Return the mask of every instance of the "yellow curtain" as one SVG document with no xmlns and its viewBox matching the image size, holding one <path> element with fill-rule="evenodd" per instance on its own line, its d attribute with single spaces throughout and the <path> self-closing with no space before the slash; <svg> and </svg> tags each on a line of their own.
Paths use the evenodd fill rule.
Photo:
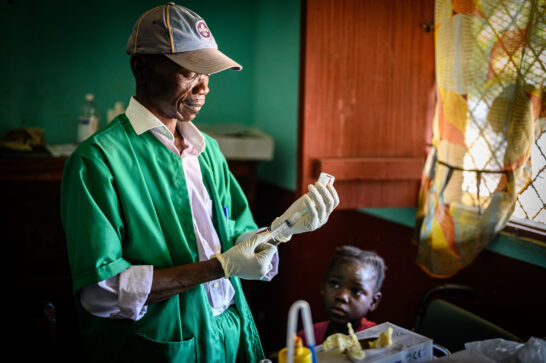
<svg viewBox="0 0 546 363">
<path fill-rule="evenodd" d="M 546 8 L 544 0 L 435 0 L 435 41 L 437 101 L 433 126 L 433 140 L 422 177 L 414 242 L 418 244 L 417 264 L 434 277 L 450 277 L 470 263 L 504 227 L 514 209 L 517 193 L 530 179 L 530 151 L 537 133 L 543 132 L 539 121 L 545 109 L 542 94 L 544 86 L 546 57 L 544 17 Z"/>
</svg>

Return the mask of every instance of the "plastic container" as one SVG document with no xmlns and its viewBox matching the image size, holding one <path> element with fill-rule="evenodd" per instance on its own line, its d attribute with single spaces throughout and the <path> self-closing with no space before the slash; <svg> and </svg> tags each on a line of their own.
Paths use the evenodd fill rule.
<svg viewBox="0 0 546 363">
<path fill-rule="evenodd" d="M 295 336 L 295 342 L 294 353 L 291 362 L 296 363 L 313 363 L 312 357 L 312 353 L 310 349 L 303 346 L 301 337 Z M 286 363 L 289 361 L 287 357 L 288 351 L 288 347 L 282 349 L 279 353 L 278 359 L 279 363 Z"/>
<path fill-rule="evenodd" d="M 317 363 L 315 348 L 315 340 L 310 308 L 308 303 L 304 300 L 298 300 L 290 307 L 289 311 L 287 331 L 287 347 L 282 349 L 279 353 L 279 363 Z M 302 314 L 303 324 L 308 347 L 303 347 L 301 338 L 296 335 L 297 320 L 299 310 Z"/>
<path fill-rule="evenodd" d="M 110 123 L 114 118 L 120 114 L 124 113 L 125 111 L 123 103 L 118 101 L 118 102 L 115 103 L 114 108 L 110 109 L 108 109 L 107 114 L 107 123 Z"/>
<path fill-rule="evenodd" d="M 79 113 L 78 119 L 77 138 L 78 143 L 82 142 L 98 130 L 99 124 L 99 115 L 98 110 L 94 102 L 94 94 L 86 94 L 84 103 L 81 107 Z"/>
</svg>

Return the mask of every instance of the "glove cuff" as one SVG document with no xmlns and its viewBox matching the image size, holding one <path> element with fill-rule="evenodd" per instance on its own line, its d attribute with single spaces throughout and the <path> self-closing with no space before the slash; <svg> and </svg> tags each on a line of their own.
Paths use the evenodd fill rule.
<svg viewBox="0 0 546 363">
<path fill-rule="evenodd" d="M 226 276 L 224 276 L 227 280 L 230 276 L 228 272 L 227 264 L 225 260 L 221 254 L 217 253 L 218 254 L 214 254 L 211 256 L 211 260 L 213 258 L 217 258 L 221 265 L 225 275 Z"/>
</svg>

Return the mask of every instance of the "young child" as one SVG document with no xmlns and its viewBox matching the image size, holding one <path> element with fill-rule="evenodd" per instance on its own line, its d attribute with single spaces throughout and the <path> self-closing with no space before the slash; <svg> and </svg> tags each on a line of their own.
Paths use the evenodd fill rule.
<svg viewBox="0 0 546 363">
<path fill-rule="evenodd" d="M 374 252 L 370 251 L 364 251 L 354 246 L 343 246 L 337 248 L 324 279 L 321 291 L 324 307 L 330 320 L 317 323 L 313 325 L 316 345 L 320 345 L 329 336 L 336 333 L 348 334 L 347 322 L 350 322 L 355 333 L 376 325 L 376 323 L 368 321 L 365 317 L 368 312 L 376 309 L 382 297 L 380 290 L 385 276 L 386 267 L 383 259 Z M 304 331 L 302 329 L 298 334 L 307 346 L 307 342 Z"/>
</svg>

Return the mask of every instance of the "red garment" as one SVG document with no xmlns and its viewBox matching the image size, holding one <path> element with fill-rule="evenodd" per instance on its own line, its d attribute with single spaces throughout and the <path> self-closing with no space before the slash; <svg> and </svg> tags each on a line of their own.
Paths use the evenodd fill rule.
<svg viewBox="0 0 546 363">
<path fill-rule="evenodd" d="M 323 343 L 326 337 L 325 336 L 328 326 L 330 322 L 328 321 L 322 321 L 324 322 L 314 323 L 313 328 L 315 339 L 315 345 L 319 345 Z M 372 327 L 378 325 L 374 322 L 369 321 L 364 317 L 360 321 L 360 326 L 355 332 L 355 333 Z M 305 333 L 303 329 L 296 334 L 301 337 L 304 345 L 308 345 L 307 344 Z"/>
</svg>

